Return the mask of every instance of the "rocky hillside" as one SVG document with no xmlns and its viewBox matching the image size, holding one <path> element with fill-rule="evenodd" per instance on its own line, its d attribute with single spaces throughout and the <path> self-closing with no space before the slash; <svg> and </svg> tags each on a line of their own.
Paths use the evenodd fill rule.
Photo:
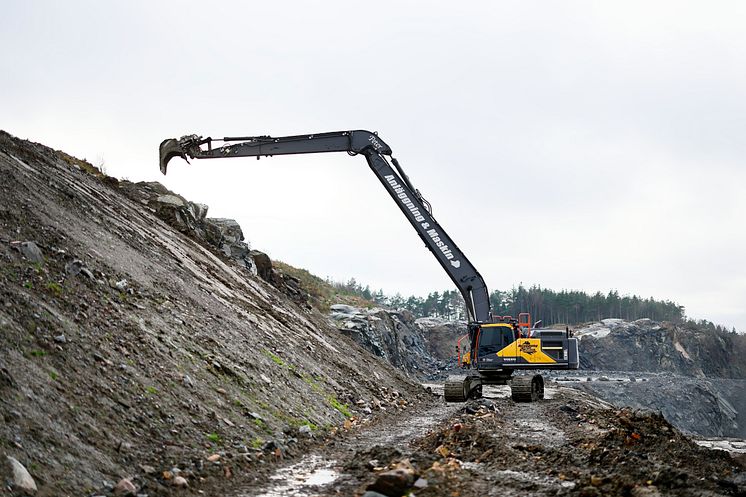
<svg viewBox="0 0 746 497">
<path fill-rule="evenodd" d="M 0 131 L 0 418 L 0 479 L 20 488 L 36 486 L 38 495 L 169 494 L 172 489 L 197 494 L 217 478 L 222 479 L 296 453 L 312 438 L 354 427 L 388 408 L 386 414 L 407 409 L 415 403 L 421 389 L 330 325 L 329 318 L 309 306 L 296 280 L 273 268 L 267 256 L 250 250 L 234 221 L 207 218 L 207 207 L 189 202 L 155 183 L 135 184 L 107 178 L 87 163 Z"/>
<path fill-rule="evenodd" d="M 607 319 L 578 329 L 574 335 L 580 338 L 581 360 L 584 369 L 624 371 L 666 372 L 695 377 L 746 378 L 746 336 L 721 332 L 692 324 L 679 325 L 665 322 L 659 323 L 645 318 L 630 323 L 619 319 Z"/>
<path fill-rule="evenodd" d="M 705 436 L 746 438 L 746 365 L 746 337 L 691 324 L 660 323 L 646 319 L 628 322 L 618 319 L 607 319 L 578 329 L 575 333 L 580 339 L 582 369 L 616 373 L 599 376 L 610 381 L 587 381 L 583 375 L 572 385 L 618 405 L 658 410 L 673 424 L 685 432 Z"/>
<path fill-rule="evenodd" d="M 331 318 L 341 332 L 354 340 L 362 346 L 397 367 L 419 378 L 439 378 L 449 369 L 455 367 L 455 344 L 458 337 L 466 332 L 466 323 L 452 322 L 436 318 L 415 318 L 410 311 L 378 308 L 366 309 L 343 304 L 331 305 Z"/>
<path fill-rule="evenodd" d="M 684 432 L 704 437 L 729 437 L 746 439 L 746 397 L 743 392 L 746 388 L 746 380 L 739 379 L 700 378 L 666 375 L 640 376 L 637 372 L 623 374 L 615 373 L 588 381 L 584 377 L 568 385 L 608 401 L 620 407 L 642 408 L 660 412 L 672 424 Z"/>
</svg>

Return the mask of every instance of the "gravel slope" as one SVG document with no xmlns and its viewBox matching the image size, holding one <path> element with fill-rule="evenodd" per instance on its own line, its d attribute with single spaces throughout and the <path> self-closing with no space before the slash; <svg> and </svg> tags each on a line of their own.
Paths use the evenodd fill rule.
<svg viewBox="0 0 746 497">
<path fill-rule="evenodd" d="M 0 452 L 16 458 L 28 469 L 42 495 L 108 494 L 125 477 L 142 493 L 150 495 L 170 494 L 178 484 L 188 484 L 187 493 L 209 488 L 210 481 L 242 473 L 303 451 L 304 445 L 315 443 L 308 435 L 328 433 L 353 416 L 372 417 L 392 401 L 392 391 L 413 405 L 423 390 L 387 364 L 369 354 L 330 325 L 327 317 L 295 303 L 252 272 L 164 223 L 152 209 L 123 195 L 117 180 L 104 177 L 87 164 L 65 154 L 0 132 L 0 325 Z M 0 464 L 2 478 L 10 478 L 9 469 Z M 392 405 L 388 411 L 405 410 Z"/>
</svg>

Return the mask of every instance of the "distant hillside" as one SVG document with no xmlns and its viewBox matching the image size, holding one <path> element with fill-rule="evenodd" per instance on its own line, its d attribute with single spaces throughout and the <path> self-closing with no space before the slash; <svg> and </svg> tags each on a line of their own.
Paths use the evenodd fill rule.
<svg viewBox="0 0 746 497">
<path fill-rule="evenodd" d="M 577 329 L 576 336 L 580 338 L 581 364 L 584 369 L 624 371 L 665 372 L 694 377 L 729 378 L 746 378 L 746 336 L 726 331 L 711 324 L 690 322 L 679 324 L 664 322 L 660 323 L 647 319 L 629 322 L 618 319 L 606 319 L 599 322 Z"/>
</svg>

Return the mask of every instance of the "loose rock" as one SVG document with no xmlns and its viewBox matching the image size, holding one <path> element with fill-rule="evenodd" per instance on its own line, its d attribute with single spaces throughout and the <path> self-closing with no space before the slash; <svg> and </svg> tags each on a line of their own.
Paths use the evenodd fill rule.
<svg viewBox="0 0 746 497">
<path fill-rule="evenodd" d="M 11 468 L 12 476 L 12 487 L 28 494 L 37 492 L 37 487 L 35 481 L 25 467 L 17 460 L 11 456 L 7 456 L 7 460 Z"/>
<path fill-rule="evenodd" d="M 121 479 L 114 488 L 114 494 L 118 496 L 131 496 L 136 495 L 137 491 L 137 487 L 133 484 L 131 480 L 126 478 Z"/>
<path fill-rule="evenodd" d="M 414 484 L 414 474 L 411 470 L 403 468 L 398 468 L 393 470 L 387 471 L 379 474 L 377 479 L 373 484 L 369 486 L 367 490 L 371 490 L 391 496 L 397 496 L 402 495 Z"/>
<path fill-rule="evenodd" d="M 40 263 L 44 261 L 43 253 L 36 243 L 32 241 L 21 242 L 19 249 L 22 255 L 32 263 Z"/>
</svg>

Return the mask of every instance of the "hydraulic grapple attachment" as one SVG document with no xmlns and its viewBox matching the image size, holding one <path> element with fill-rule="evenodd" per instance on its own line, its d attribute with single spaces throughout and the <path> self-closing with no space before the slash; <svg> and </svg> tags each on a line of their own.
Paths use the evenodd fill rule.
<svg viewBox="0 0 746 497">
<path fill-rule="evenodd" d="M 168 162 L 175 157 L 180 157 L 188 162 L 188 159 L 180 141 L 176 139 L 172 138 L 171 139 L 167 139 L 161 142 L 159 149 L 159 159 L 160 171 L 166 176 Z"/>
<path fill-rule="evenodd" d="M 168 162 L 175 157 L 180 157 L 189 163 L 188 158 L 202 158 L 209 154 L 212 150 L 211 144 L 212 138 L 205 138 L 195 135 L 186 135 L 177 140 L 173 138 L 162 141 L 159 148 L 159 163 L 161 172 L 166 175 Z M 203 151 L 199 147 L 207 143 L 207 150 Z"/>
</svg>

